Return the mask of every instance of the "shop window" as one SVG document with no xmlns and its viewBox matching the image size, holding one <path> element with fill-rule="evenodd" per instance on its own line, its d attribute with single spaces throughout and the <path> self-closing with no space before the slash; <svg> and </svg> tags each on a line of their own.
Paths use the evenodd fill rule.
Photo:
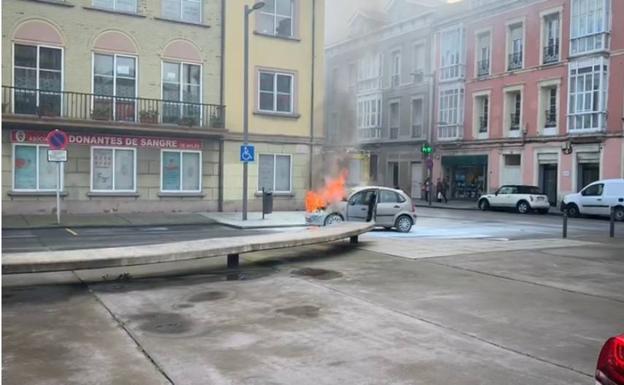
<svg viewBox="0 0 624 385">
<path fill-rule="evenodd" d="M 14 145 L 13 174 L 13 190 L 18 191 L 55 191 L 57 187 L 57 164 L 54 162 L 48 162 L 47 153 L 49 147 L 42 145 L 20 145 Z M 63 187 L 63 163 L 61 166 L 61 190 Z"/>
<path fill-rule="evenodd" d="M 92 183 L 91 190 L 95 192 L 136 192 L 136 150 L 133 148 L 112 148 L 92 147 L 91 156 L 92 161 L 91 165 Z"/>
<path fill-rule="evenodd" d="M 172 151 L 169 150 L 161 152 L 161 192 L 201 192 L 201 152 L 195 151 Z"/>
<path fill-rule="evenodd" d="M 260 154 L 259 159 L 258 186 L 258 192 L 263 190 L 268 191 L 287 193 L 291 192 L 291 155 L 265 154 Z"/>
</svg>

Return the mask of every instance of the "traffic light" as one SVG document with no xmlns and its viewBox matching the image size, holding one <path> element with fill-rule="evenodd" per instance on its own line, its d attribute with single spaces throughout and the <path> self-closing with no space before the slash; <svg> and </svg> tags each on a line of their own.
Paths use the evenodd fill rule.
<svg viewBox="0 0 624 385">
<path fill-rule="evenodd" d="M 429 143 L 424 143 L 421 148 L 421 152 L 426 155 L 428 155 L 432 154 L 433 150 L 433 149 Z"/>
</svg>

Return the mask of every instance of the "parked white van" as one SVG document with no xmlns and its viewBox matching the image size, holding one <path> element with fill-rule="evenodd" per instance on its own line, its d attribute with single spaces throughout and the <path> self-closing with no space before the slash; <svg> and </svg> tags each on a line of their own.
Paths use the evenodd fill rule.
<svg viewBox="0 0 624 385">
<path fill-rule="evenodd" d="M 575 217 L 582 215 L 596 215 L 609 216 L 611 207 L 615 207 L 615 218 L 619 221 L 624 221 L 624 179 L 612 179 L 598 181 L 591 183 L 578 193 L 566 195 L 562 202 L 561 209 L 567 208 L 569 216 Z"/>
</svg>

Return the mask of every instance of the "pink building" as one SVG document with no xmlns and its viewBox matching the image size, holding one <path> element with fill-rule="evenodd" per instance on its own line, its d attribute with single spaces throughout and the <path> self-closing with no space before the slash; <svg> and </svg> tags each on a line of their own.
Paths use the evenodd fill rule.
<svg viewBox="0 0 624 385">
<path fill-rule="evenodd" d="M 437 87 L 434 169 L 434 177 L 448 177 L 451 185 L 451 196 L 456 199 L 476 199 L 481 192 L 492 191 L 504 184 L 526 184 L 539 186 L 548 194 L 552 204 L 558 203 L 563 195 L 576 191 L 596 179 L 624 177 L 624 29 L 612 21 L 624 19 L 624 1 L 616 0 L 467 0 L 462 3 L 449 6 L 436 34 Z"/>
</svg>

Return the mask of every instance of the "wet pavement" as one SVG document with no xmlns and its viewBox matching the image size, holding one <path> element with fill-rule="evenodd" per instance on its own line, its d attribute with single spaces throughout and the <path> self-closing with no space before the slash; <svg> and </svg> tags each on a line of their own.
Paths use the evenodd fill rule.
<svg viewBox="0 0 624 385">
<path fill-rule="evenodd" d="M 486 237 L 464 239 L 462 230 L 446 238 L 423 237 L 414 232 L 411 238 L 391 238 L 392 233 L 374 232 L 355 249 L 346 243 L 248 254 L 240 270 L 204 267 L 199 274 L 158 278 L 133 279 L 134 274 L 110 273 L 109 282 L 82 284 L 90 273 L 82 271 L 64 279 L 72 284 L 51 286 L 3 287 L 3 381 L 7 384 L 288 384 L 494 384 L 498 385 L 591 384 L 598 352 L 606 338 L 624 332 L 624 281 L 623 236 L 611 241 L 600 233 L 603 222 L 580 222 L 576 241 L 555 240 L 556 231 L 548 232 L 548 222 L 534 230 L 543 236 L 530 238 L 525 231 L 513 241 L 504 241 L 534 218 L 520 216 L 515 224 L 505 217 L 497 220 L 508 222 L 508 236 L 486 231 Z M 459 213 L 454 216 L 430 218 L 451 229 L 453 221 L 471 221 Z M 393 255 L 397 241 L 411 243 L 413 256 Z M 420 247 L 425 244 L 436 249 L 437 255 L 419 259 Z M 461 252 L 461 242 L 482 243 L 477 254 L 467 247 Z M 509 242 L 516 246 L 508 251 L 500 246 Z M 583 227 L 596 230 L 580 234 Z M 367 250 L 375 246 L 384 252 Z M 544 246 L 529 248 L 540 241 Z"/>
</svg>

